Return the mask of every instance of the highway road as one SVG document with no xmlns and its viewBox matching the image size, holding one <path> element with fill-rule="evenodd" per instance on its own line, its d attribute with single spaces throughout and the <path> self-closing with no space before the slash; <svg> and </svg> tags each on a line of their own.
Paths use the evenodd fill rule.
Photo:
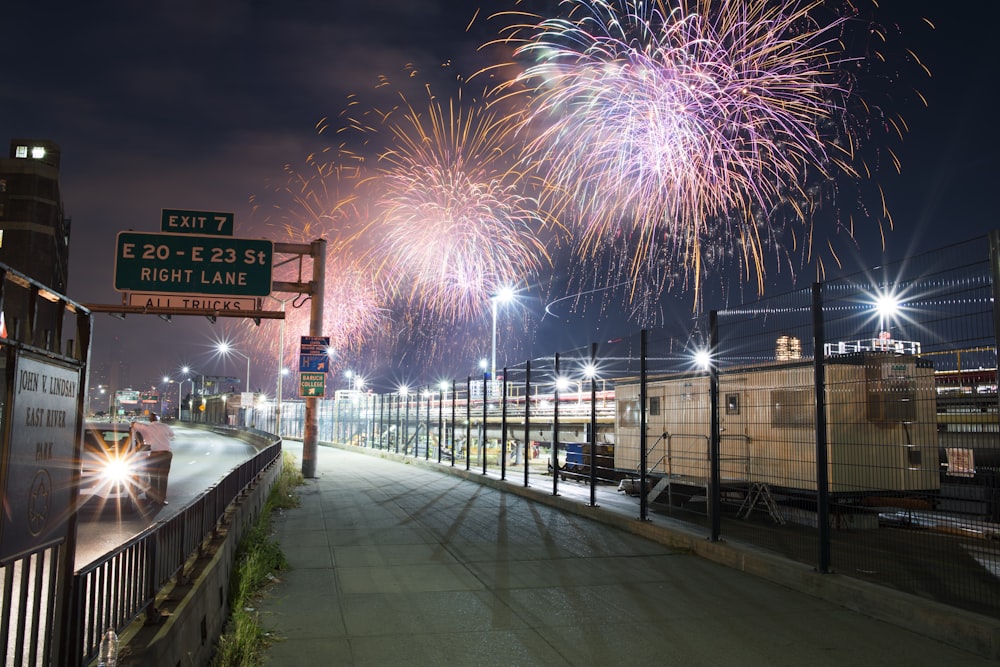
<svg viewBox="0 0 1000 667">
<path fill-rule="evenodd" d="M 256 452 L 253 447 L 241 441 L 208 431 L 171 424 L 175 434 L 172 450 L 173 456 L 168 485 L 168 504 L 164 506 L 146 506 L 139 514 L 119 516 L 116 507 L 105 507 L 101 512 L 88 504 L 79 516 L 75 568 L 79 569 L 99 558 L 156 522 L 169 519 L 239 464 L 250 458 Z"/>
</svg>

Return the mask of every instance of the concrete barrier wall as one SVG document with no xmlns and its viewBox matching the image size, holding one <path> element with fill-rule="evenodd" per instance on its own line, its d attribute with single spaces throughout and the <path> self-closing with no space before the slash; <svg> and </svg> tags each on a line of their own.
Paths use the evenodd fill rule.
<svg viewBox="0 0 1000 667">
<path fill-rule="evenodd" d="M 270 492 L 281 470 L 281 458 L 263 472 L 257 483 L 243 497 L 236 500 L 227 512 L 226 521 L 219 533 L 185 569 L 185 576 L 158 594 L 156 606 L 161 615 L 158 621 L 136 620 L 120 637 L 120 667 L 159 666 L 208 667 L 229 616 L 230 583 L 240 540 L 262 512 Z M 273 440 L 252 433 L 243 438 L 256 446 L 270 444 Z"/>
</svg>

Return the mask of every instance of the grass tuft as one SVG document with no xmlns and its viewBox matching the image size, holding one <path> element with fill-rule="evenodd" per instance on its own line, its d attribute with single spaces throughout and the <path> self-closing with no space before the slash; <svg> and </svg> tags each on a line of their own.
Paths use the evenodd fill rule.
<svg viewBox="0 0 1000 667">
<path fill-rule="evenodd" d="M 294 488 L 305 482 L 293 455 L 283 451 L 281 471 L 257 520 L 242 539 L 238 547 L 230 588 L 230 603 L 231 615 L 212 662 L 212 667 L 254 667 L 262 664 L 262 652 L 266 639 L 254 607 L 255 601 L 277 573 L 287 568 L 287 562 L 277 543 L 271 539 L 273 511 L 298 507 L 300 502 Z"/>
</svg>

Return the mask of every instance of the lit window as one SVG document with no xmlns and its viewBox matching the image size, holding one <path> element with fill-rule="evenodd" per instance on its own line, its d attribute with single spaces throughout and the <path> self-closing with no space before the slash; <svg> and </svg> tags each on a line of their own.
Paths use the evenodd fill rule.
<svg viewBox="0 0 1000 667">
<path fill-rule="evenodd" d="M 3 230 L 0 230 L 0 248 L 2 248 L 3 242 Z"/>
<path fill-rule="evenodd" d="M 7 183 L 7 179 L 0 179 L 0 193 L 6 192 Z"/>
<path fill-rule="evenodd" d="M 28 147 L 23 145 L 18 145 L 15 149 L 15 158 L 28 158 Z"/>
<path fill-rule="evenodd" d="M 31 155 L 33 159 L 41 159 L 45 157 L 46 152 L 44 147 L 40 146 L 34 146 L 31 151 Z"/>
</svg>

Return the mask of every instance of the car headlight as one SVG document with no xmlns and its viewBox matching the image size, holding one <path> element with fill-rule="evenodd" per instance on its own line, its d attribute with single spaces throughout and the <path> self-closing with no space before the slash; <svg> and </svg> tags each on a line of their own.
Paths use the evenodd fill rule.
<svg viewBox="0 0 1000 667">
<path fill-rule="evenodd" d="M 113 483 L 126 483 L 133 476 L 135 471 L 134 467 L 130 461 L 124 458 L 112 458 L 105 462 L 102 472 L 102 477 L 106 480 Z"/>
</svg>

